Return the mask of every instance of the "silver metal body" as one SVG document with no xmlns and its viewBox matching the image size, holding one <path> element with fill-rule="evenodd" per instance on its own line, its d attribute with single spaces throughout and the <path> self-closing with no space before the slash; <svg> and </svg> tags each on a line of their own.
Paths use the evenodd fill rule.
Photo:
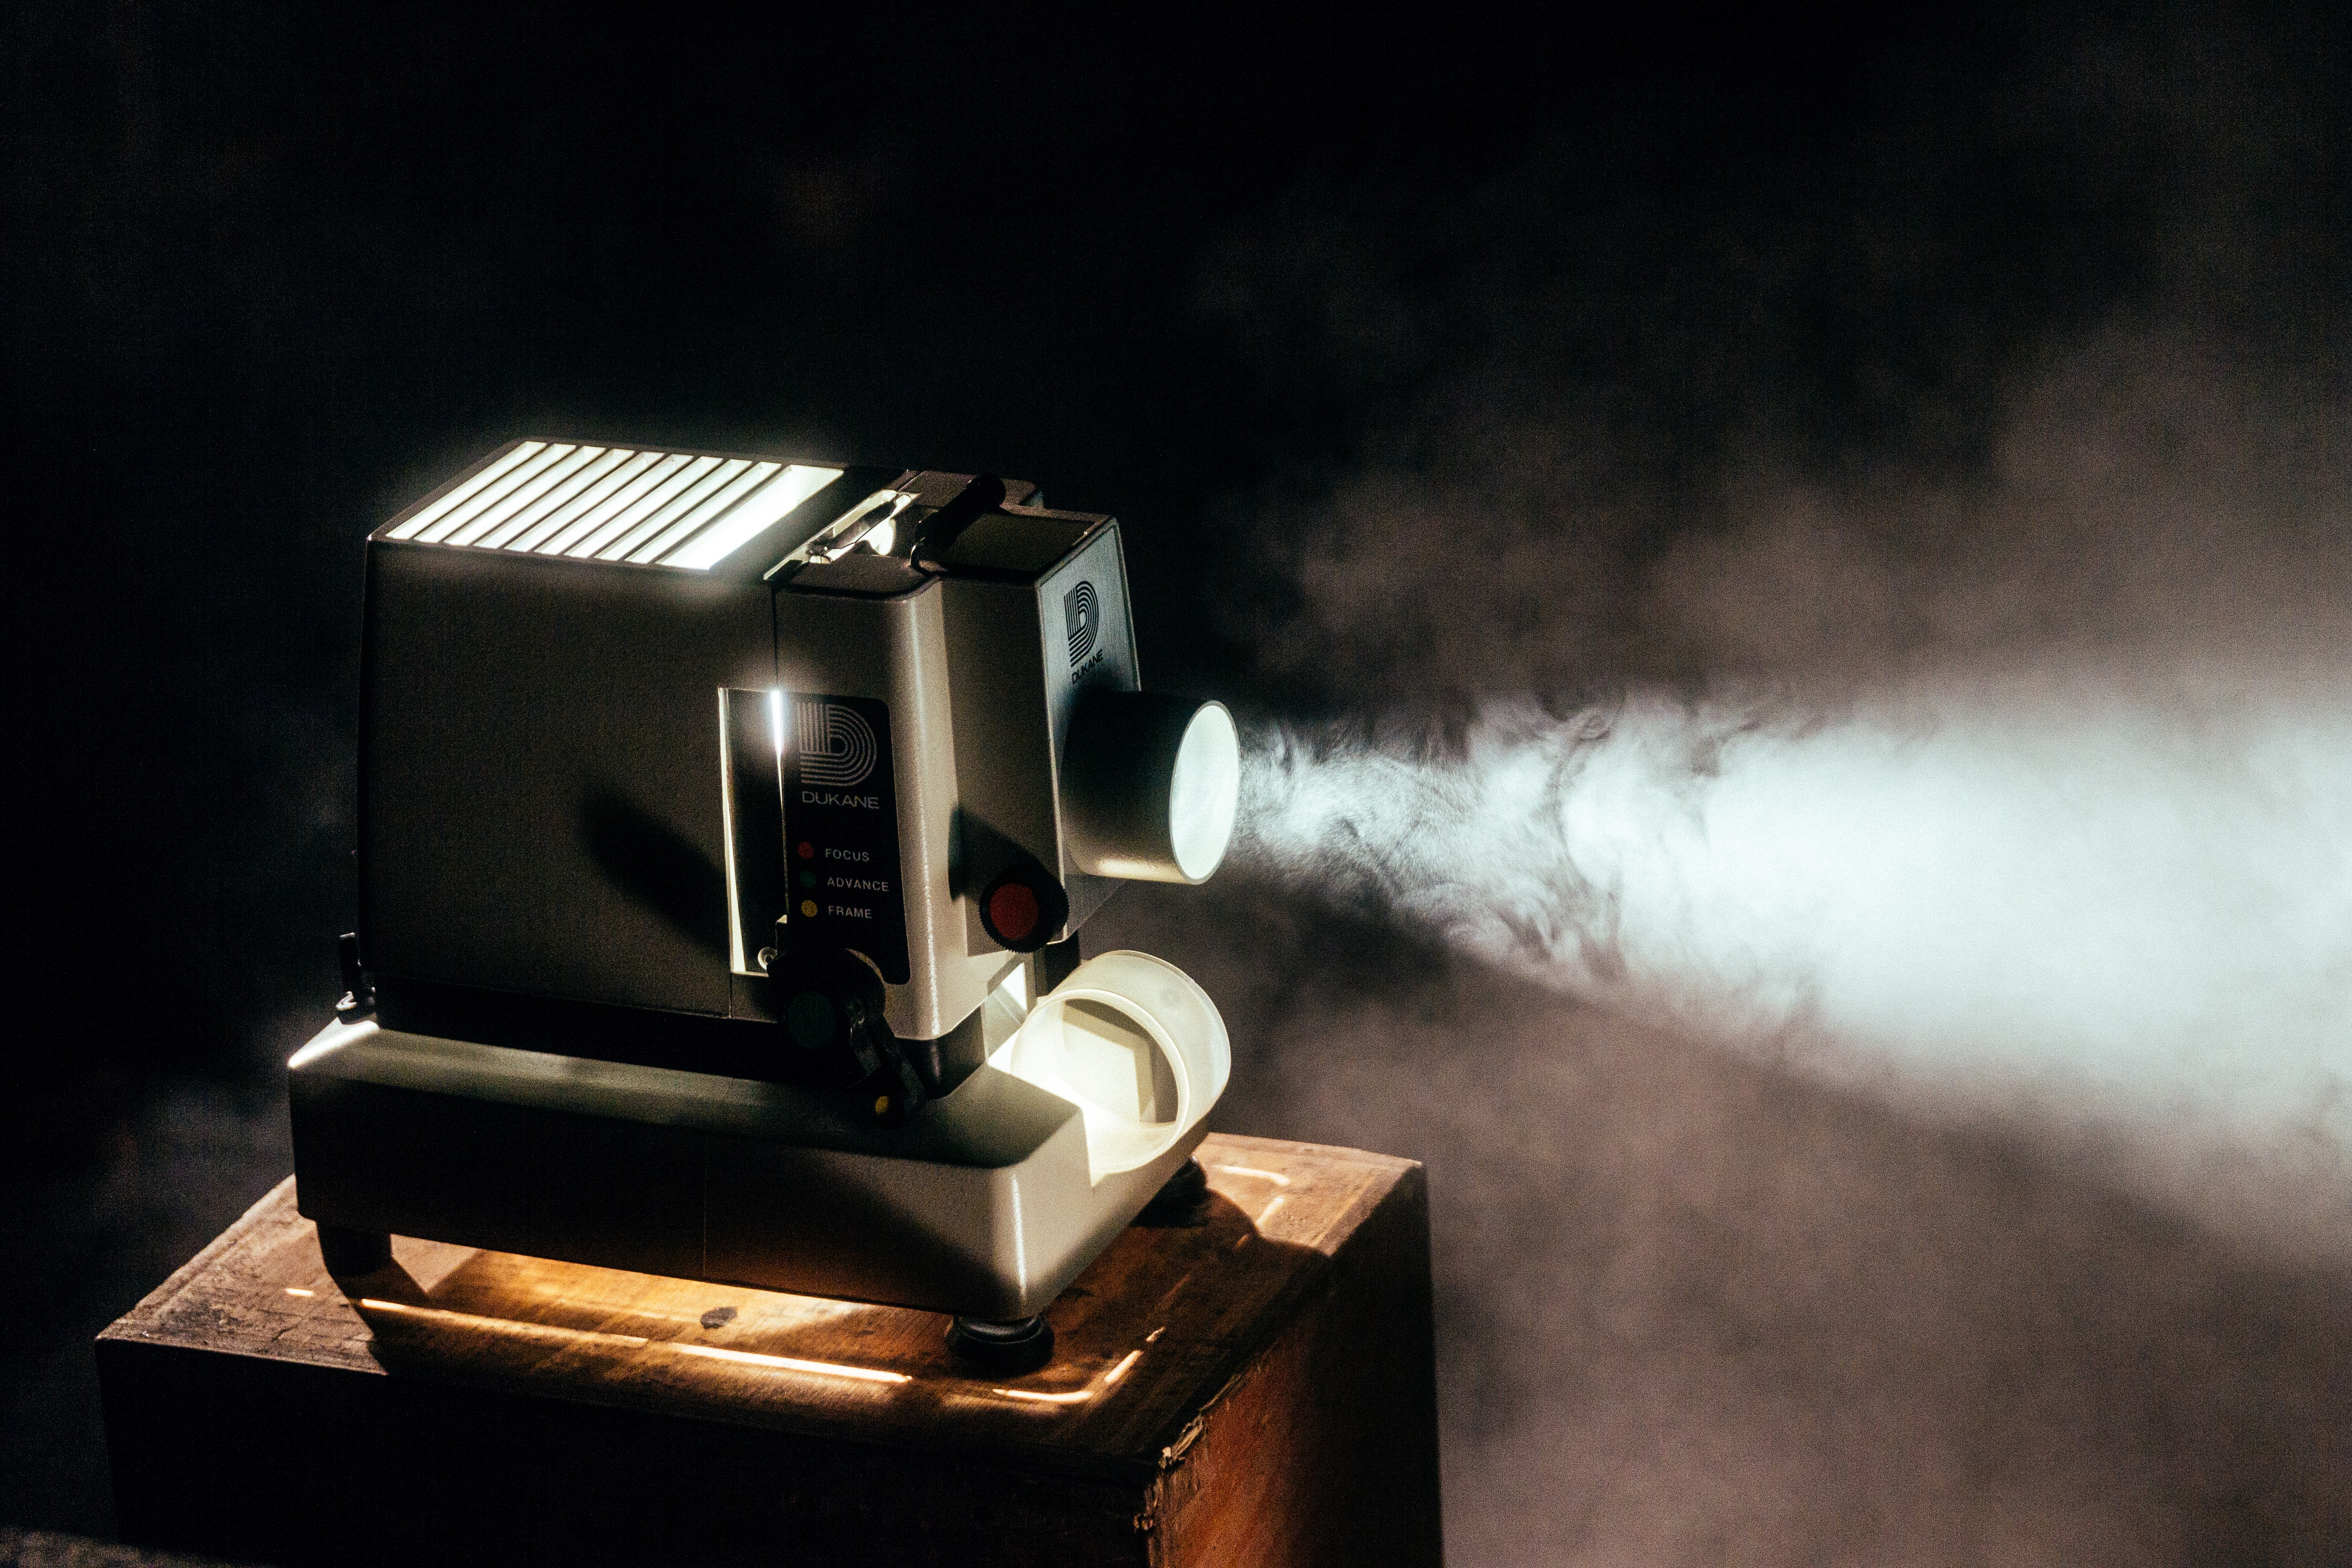
<svg viewBox="0 0 2352 1568">
<path fill-rule="evenodd" d="M 846 698 L 883 704 L 890 776 L 859 781 L 867 795 L 893 797 L 898 855 L 878 878 L 899 885 L 905 929 L 867 944 L 904 951 L 907 972 L 882 962 L 888 1023 L 900 1037 L 933 1040 L 969 1017 L 1013 959 L 981 929 L 963 884 L 982 879 L 1009 844 L 1055 872 L 1069 889 L 1073 931 L 1113 889 L 1065 859 L 1056 791 L 1059 752 L 1078 693 L 1139 684 L 1117 522 L 1104 516 L 1016 510 L 981 520 L 958 543 L 970 575 L 855 575 L 876 557 L 809 569 L 783 587 L 763 578 L 772 560 L 859 497 L 837 483 L 736 557 L 703 571 L 397 538 L 406 513 L 369 541 L 361 753 L 361 922 L 370 968 L 386 977 L 711 1016 L 760 1017 L 742 981 L 757 973 L 729 940 L 729 856 L 719 692 L 782 690 L 796 702 Z M 1080 581 L 1090 584 L 1092 647 L 1074 662 L 1063 601 Z M 889 481 L 918 489 L 944 477 L 909 473 Z"/>
<path fill-rule="evenodd" d="M 967 478 L 544 441 L 507 447 L 378 530 L 368 543 L 361 747 L 361 939 L 382 1000 L 382 1020 L 331 1026 L 293 1059 L 291 1099 L 301 1212 L 320 1221 L 618 1267 L 1009 1319 L 1038 1311 L 1183 1163 L 1201 1129 L 1145 1168 L 1092 1181 L 1077 1109 L 980 1063 L 984 1000 L 1032 994 L 1054 975 L 989 936 L 976 894 L 1009 865 L 1034 864 L 1058 879 L 1068 913 L 1046 937 L 1068 939 L 1117 886 L 1073 862 L 1058 789 L 1073 710 L 1092 692 L 1135 692 L 1139 677 L 1117 522 L 1018 505 L 1019 485 L 921 568 L 885 554 L 810 555 L 866 514 L 917 521 L 952 503 Z M 863 1125 L 835 1090 L 793 1081 L 761 948 L 804 933 L 846 948 L 878 973 L 888 1030 L 928 1056 L 935 1093 L 902 1127 Z"/>
</svg>

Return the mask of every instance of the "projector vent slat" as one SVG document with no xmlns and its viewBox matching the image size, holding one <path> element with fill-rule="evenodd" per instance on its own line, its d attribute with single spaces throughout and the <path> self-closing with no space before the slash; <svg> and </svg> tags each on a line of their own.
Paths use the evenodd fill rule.
<svg viewBox="0 0 2352 1568">
<path fill-rule="evenodd" d="M 494 504 L 485 508 L 444 536 L 444 542 L 468 546 L 485 539 L 510 517 L 523 510 L 595 455 L 595 448 L 572 447 L 560 449 L 562 456 L 544 465 Z"/>
<path fill-rule="evenodd" d="M 541 498 L 509 516 L 503 523 L 484 534 L 477 542 L 484 548 L 529 548 L 514 542 L 524 535 L 536 533 L 548 519 L 562 517 L 584 491 L 635 453 L 626 449 L 609 449 L 599 455 L 594 447 L 582 449 L 589 460 L 572 469 L 571 473 Z"/>
<path fill-rule="evenodd" d="M 581 493 L 577 500 L 547 517 L 541 524 L 508 544 L 507 549 L 557 554 L 631 498 L 660 466 L 660 453 L 636 452 Z"/>
<path fill-rule="evenodd" d="M 749 465 L 739 459 L 706 458 L 690 467 L 681 485 L 672 488 L 663 503 L 635 521 L 615 540 L 596 552 L 597 560 L 622 560 L 644 539 L 664 528 L 677 516 L 701 501 L 713 489 L 723 484 L 731 474 Z"/>
<path fill-rule="evenodd" d="M 659 560 L 663 555 L 727 510 L 780 469 L 781 464 L 753 464 L 731 476 L 724 485 L 628 557 L 633 563 L 645 563 Z"/>
<path fill-rule="evenodd" d="M 516 489 L 531 481 L 539 473 L 573 449 L 570 445 L 542 444 L 539 450 L 501 475 L 496 482 L 484 488 L 461 505 L 450 509 L 415 537 L 424 543 L 438 543 L 449 539 L 455 531 L 466 528 L 486 510 L 502 504 Z"/>
<path fill-rule="evenodd" d="M 698 570 L 707 569 L 751 540 L 839 478 L 837 470 L 804 465 L 790 465 L 774 474 L 768 481 L 659 560 L 664 564 Z"/>
<path fill-rule="evenodd" d="M 516 467 L 542 451 L 546 444 L 540 442 L 523 442 L 401 523 L 390 533 L 392 538 L 404 540 L 414 538 L 454 509 L 465 504 L 509 473 Z"/>
<path fill-rule="evenodd" d="M 530 440 L 515 443 L 380 536 L 419 543 L 706 571 L 753 540 L 840 477 L 841 469 L 827 467 L 590 444 Z"/>
<path fill-rule="evenodd" d="M 705 512 L 713 500 L 730 489 L 753 466 L 744 459 L 726 459 L 677 496 L 599 554 L 599 560 L 632 560 L 642 544 Z"/>
<path fill-rule="evenodd" d="M 566 554 L 575 558 L 590 558 L 619 533 L 630 529 L 649 511 L 663 505 L 704 469 L 718 461 L 714 458 L 695 458 L 673 454 L 656 471 L 649 486 L 633 495 L 626 503 L 614 510 L 583 538 L 567 548 Z"/>
</svg>

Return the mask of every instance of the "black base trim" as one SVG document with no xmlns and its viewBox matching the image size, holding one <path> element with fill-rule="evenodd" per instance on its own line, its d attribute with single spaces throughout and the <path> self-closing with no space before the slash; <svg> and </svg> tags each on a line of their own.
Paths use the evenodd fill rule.
<svg viewBox="0 0 2352 1568">
<path fill-rule="evenodd" d="M 376 1018 L 384 1028 L 540 1052 L 771 1082 L 809 1083 L 798 1053 L 775 1023 L 538 996 L 376 974 Z M 985 1059 L 981 1011 L 977 1010 L 939 1040 L 901 1040 L 901 1048 L 931 1098 L 946 1095 Z"/>
</svg>

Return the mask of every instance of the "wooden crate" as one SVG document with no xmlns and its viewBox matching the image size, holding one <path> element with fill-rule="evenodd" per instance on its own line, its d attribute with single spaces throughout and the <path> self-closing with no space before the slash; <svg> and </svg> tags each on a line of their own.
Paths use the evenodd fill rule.
<svg viewBox="0 0 2352 1568">
<path fill-rule="evenodd" d="M 1001 1381 L 966 1375 L 949 1356 L 940 1315 L 681 1281 L 400 1238 L 394 1268 L 337 1286 L 286 1181 L 99 1340 L 98 1352 L 121 1525 L 133 1541 L 261 1563 L 663 1562 L 896 1564 L 1424 1564 L 1441 1560 L 1425 1184 L 1418 1164 L 1351 1150 L 1215 1135 L 1199 1152 L 1212 1187 L 1202 1225 L 1128 1230 L 1051 1309 L 1056 1354 L 1043 1371 Z"/>
</svg>

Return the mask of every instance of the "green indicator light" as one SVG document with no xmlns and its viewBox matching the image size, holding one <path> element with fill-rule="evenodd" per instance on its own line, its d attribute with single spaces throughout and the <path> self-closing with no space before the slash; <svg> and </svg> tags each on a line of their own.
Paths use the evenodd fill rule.
<svg viewBox="0 0 2352 1568">
<path fill-rule="evenodd" d="M 823 995 L 815 993 L 803 993 L 792 999 L 786 1010 L 786 1026 L 795 1043 L 806 1050 L 820 1049 L 831 1040 L 835 1027 L 835 1016 L 832 1005 Z"/>
</svg>

